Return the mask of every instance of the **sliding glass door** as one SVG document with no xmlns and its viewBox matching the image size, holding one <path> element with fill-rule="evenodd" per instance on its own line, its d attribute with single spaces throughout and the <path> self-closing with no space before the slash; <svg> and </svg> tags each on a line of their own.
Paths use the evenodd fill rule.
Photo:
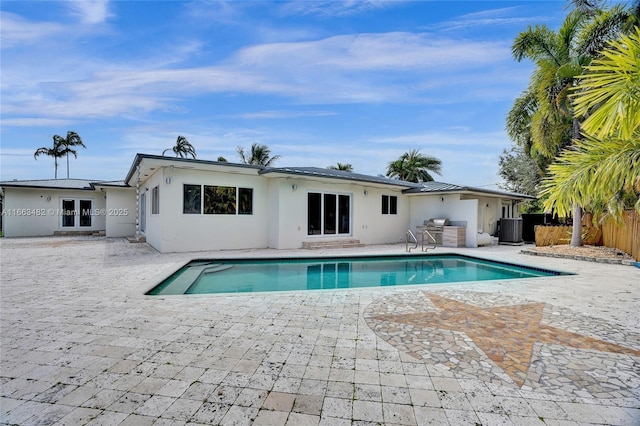
<svg viewBox="0 0 640 426">
<path fill-rule="evenodd" d="M 308 195 L 308 235 L 324 235 L 347 234 L 351 234 L 350 223 L 350 216 L 351 196 L 342 194 L 309 192 Z"/>
</svg>

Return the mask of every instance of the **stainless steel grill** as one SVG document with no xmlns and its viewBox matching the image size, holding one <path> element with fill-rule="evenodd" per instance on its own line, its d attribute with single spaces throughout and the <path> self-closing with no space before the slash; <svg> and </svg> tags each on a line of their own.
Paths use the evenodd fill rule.
<svg viewBox="0 0 640 426">
<path fill-rule="evenodd" d="M 449 226 L 449 219 L 445 218 L 431 218 L 431 219 L 424 221 L 423 227 L 434 237 L 437 245 L 442 245 L 443 236 L 443 232 L 444 226 Z"/>
</svg>

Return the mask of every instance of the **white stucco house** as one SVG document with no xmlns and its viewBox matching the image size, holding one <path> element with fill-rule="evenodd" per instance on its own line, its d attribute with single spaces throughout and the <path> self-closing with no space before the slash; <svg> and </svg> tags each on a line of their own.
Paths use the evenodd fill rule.
<svg viewBox="0 0 640 426">
<path fill-rule="evenodd" d="M 286 249 L 308 246 L 325 241 L 348 241 L 363 244 L 380 244 L 404 241 L 408 230 L 414 230 L 430 218 L 446 218 L 454 225 L 463 226 L 464 246 L 477 247 L 481 233 L 495 235 L 499 219 L 519 216 L 518 204 L 533 198 L 525 195 L 435 182 L 413 183 L 383 177 L 311 167 L 266 167 L 193 159 L 186 159 L 144 154 L 137 154 L 124 181 L 111 181 L 64 179 L 8 181 L 0 182 L 3 198 L 3 231 L 5 237 L 82 234 L 96 234 L 111 237 L 142 237 L 160 252 L 178 252 L 229 249 L 264 248 Z"/>
</svg>

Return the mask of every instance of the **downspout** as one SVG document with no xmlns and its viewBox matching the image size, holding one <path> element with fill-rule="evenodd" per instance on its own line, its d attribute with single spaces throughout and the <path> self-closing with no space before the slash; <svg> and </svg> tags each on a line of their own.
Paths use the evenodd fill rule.
<svg viewBox="0 0 640 426">
<path fill-rule="evenodd" d="M 136 223 L 135 240 L 139 240 L 141 235 L 140 234 L 140 167 L 139 163 L 136 167 Z"/>
</svg>

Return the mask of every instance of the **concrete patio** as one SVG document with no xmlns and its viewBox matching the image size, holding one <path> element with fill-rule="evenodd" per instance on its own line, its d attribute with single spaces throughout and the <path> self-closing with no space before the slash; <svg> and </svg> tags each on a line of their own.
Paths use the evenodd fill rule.
<svg viewBox="0 0 640 426">
<path fill-rule="evenodd" d="M 130 244 L 126 240 L 96 237 L 1 239 L 0 323 L 1 327 L 0 424 L 118 425 L 344 425 L 393 424 L 404 425 L 640 425 L 640 271 L 637 267 L 520 254 L 522 247 L 494 246 L 475 249 L 435 249 L 436 253 L 453 252 L 576 273 L 570 276 L 442 285 L 278 293 L 150 297 L 144 293 L 191 258 L 338 255 L 368 253 L 404 253 L 404 244 L 324 251 L 295 250 L 289 251 L 259 250 L 178 254 L 160 254 L 145 244 Z"/>
</svg>

